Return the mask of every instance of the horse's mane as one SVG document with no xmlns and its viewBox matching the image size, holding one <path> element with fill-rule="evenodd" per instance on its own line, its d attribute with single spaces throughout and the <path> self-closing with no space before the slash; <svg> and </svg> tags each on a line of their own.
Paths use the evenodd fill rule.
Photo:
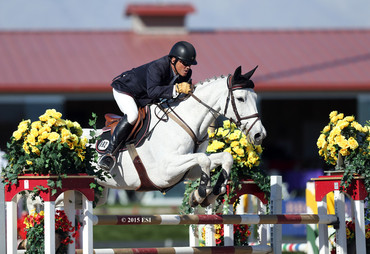
<svg viewBox="0 0 370 254">
<path fill-rule="evenodd" d="M 220 75 L 222 76 L 215 76 L 211 78 L 208 78 L 195 84 L 195 86 L 200 85 L 206 85 L 215 81 L 219 79 L 225 78 L 227 76 L 223 75 Z"/>
</svg>

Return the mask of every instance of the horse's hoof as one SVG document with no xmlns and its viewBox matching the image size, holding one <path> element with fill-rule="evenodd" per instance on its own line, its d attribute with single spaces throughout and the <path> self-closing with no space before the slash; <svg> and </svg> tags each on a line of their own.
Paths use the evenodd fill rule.
<svg viewBox="0 0 370 254">
<path fill-rule="evenodd" d="M 218 197 L 218 195 L 214 195 L 213 193 L 209 195 L 208 195 L 206 199 L 200 204 L 202 207 L 206 207 L 214 203 Z"/>
<path fill-rule="evenodd" d="M 194 190 L 190 193 L 189 198 L 189 203 L 190 207 L 195 207 L 199 204 L 196 199 L 195 196 L 195 194 L 194 194 L 196 190 Z"/>
<path fill-rule="evenodd" d="M 199 205 L 202 205 L 200 206 L 204 208 L 210 205 L 212 203 L 209 202 L 208 197 Z"/>
</svg>

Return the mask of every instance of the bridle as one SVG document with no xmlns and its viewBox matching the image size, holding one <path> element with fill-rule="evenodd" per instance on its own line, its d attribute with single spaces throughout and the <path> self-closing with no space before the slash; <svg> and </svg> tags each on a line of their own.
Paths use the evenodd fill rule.
<svg viewBox="0 0 370 254">
<path fill-rule="evenodd" d="M 232 117 L 228 118 L 231 122 L 235 123 L 238 128 L 241 126 L 241 121 L 247 119 L 256 118 L 255 120 L 248 129 L 246 133 L 247 136 L 248 134 L 255 124 L 260 118 L 258 113 L 252 114 L 248 116 L 242 117 L 240 117 L 238 110 L 236 106 L 235 99 L 233 91 L 238 89 L 247 88 L 247 86 L 242 84 L 240 85 L 235 85 L 233 86 L 231 81 L 232 79 L 232 75 L 228 75 L 227 79 L 228 95 L 225 104 L 225 108 L 223 116 L 225 116 L 227 112 L 228 106 L 229 101 L 231 101 L 232 108 L 236 118 L 236 120 L 235 121 Z M 214 116 L 216 118 L 221 115 L 220 113 L 209 106 L 203 102 L 191 92 L 190 95 L 192 97 L 197 101 L 208 109 Z"/>
<path fill-rule="evenodd" d="M 260 118 L 258 113 L 243 117 L 240 117 L 235 103 L 235 99 L 233 91 L 237 89 L 247 88 L 247 86 L 242 84 L 243 85 L 235 85 L 233 86 L 231 81 L 232 79 L 232 75 L 227 76 L 228 95 L 225 103 L 225 110 L 223 116 L 225 116 L 227 111 L 229 101 L 231 101 L 232 108 L 234 113 L 236 117 L 236 121 L 232 117 L 228 118 L 231 122 L 235 123 L 237 127 L 241 127 L 241 121 L 247 119 L 256 118 L 255 120 L 247 130 L 246 135 L 248 134 L 255 124 Z M 195 144 L 194 151 L 196 151 L 197 147 L 201 144 L 207 139 L 207 135 L 200 140 L 198 139 L 193 131 L 179 115 L 171 108 L 169 104 L 168 104 L 166 109 L 160 105 L 158 105 L 162 111 L 181 126 L 192 138 Z M 208 105 L 202 101 L 192 92 L 188 94 L 193 98 L 199 103 L 206 107 L 215 119 L 222 114 Z"/>
<path fill-rule="evenodd" d="M 255 120 L 248 129 L 246 133 L 247 136 L 248 134 L 255 124 L 260 118 L 258 113 L 243 117 L 240 117 L 235 102 L 235 98 L 233 92 L 233 91 L 238 89 L 247 88 L 247 86 L 243 84 L 239 85 L 233 85 L 231 81 L 232 81 L 232 75 L 229 75 L 227 79 L 228 92 L 228 96 L 226 100 L 225 111 L 224 109 L 224 114 L 225 116 L 227 111 L 228 105 L 228 103 L 231 99 L 231 103 L 233 110 L 233 111 L 236 117 L 236 120 L 232 119 L 232 117 L 228 118 L 231 119 L 229 120 L 235 123 L 237 127 L 241 127 L 241 121 L 247 119 L 256 118 Z"/>
</svg>

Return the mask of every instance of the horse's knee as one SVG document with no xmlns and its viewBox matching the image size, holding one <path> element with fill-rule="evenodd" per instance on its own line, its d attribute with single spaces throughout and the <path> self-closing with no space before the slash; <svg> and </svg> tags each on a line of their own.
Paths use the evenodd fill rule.
<svg viewBox="0 0 370 254">
<path fill-rule="evenodd" d="M 226 152 L 221 153 L 223 154 L 222 167 L 227 170 L 231 169 L 231 168 L 233 164 L 233 157 L 230 153 Z"/>
<path fill-rule="evenodd" d="M 204 170 L 209 170 L 211 165 L 211 161 L 207 155 L 202 153 L 199 153 L 198 158 L 197 156 L 198 163 L 204 172 Z"/>
</svg>

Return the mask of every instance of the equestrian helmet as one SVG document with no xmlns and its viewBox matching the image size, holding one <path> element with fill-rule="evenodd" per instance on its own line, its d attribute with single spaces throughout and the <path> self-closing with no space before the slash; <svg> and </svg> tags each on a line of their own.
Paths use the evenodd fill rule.
<svg viewBox="0 0 370 254">
<path fill-rule="evenodd" d="M 180 41 L 173 45 L 173 46 L 170 51 L 169 56 L 170 57 L 175 57 L 178 59 L 182 60 L 186 64 L 191 65 L 195 65 L 197 64 L 196 57 L 196 51 L 194 47 L 191 43 L 184 41 Z"/>
</svg>

